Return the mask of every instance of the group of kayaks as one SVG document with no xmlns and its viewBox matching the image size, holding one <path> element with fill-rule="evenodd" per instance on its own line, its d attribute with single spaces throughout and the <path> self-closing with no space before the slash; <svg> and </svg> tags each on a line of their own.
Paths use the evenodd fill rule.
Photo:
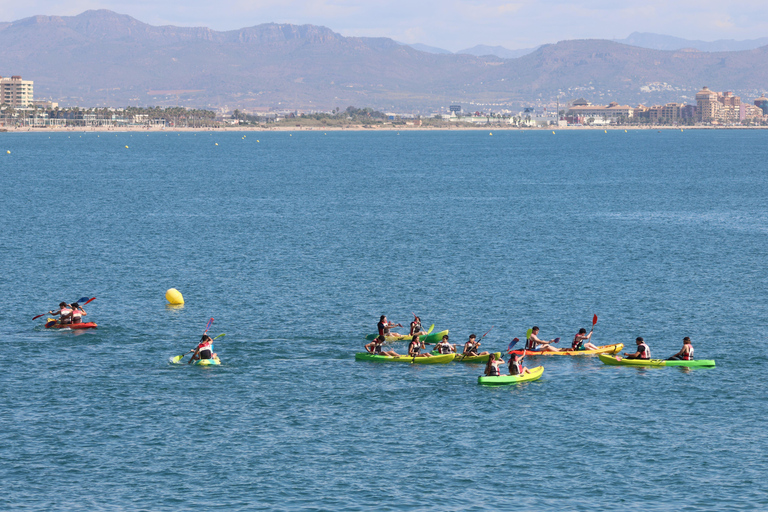
<svg viewBox="0 0 768 512">
<path fill-rule="evenodd" d="M 663 367 L 667 366 L 686 367 L 715 367 L 715 360 L 671 360 L 649 359 L 629 359 L 616 356 L 624 347 L 623 343 L 599 346 L 593 350 L 581 350 L 567 349 L 559 351 L 541 352 L 521 349 L 508 351 L 509 355 L 513 354 L 538 357 L 543 356 L 586 356 L 597 355 L 601 362 L 607 365 L 618 366 Z M 355 353 L 355 359 L 359 361 L 404 363 L 413 364 L 445 364 L 453 362 L 474 363 L 487 363 L 491 355 L 466 356 L 458 353 L 442 354 L 433 351 L 430 357 L 424 357 L 403 355 L 398 357 L 383 355 L 375 355 L 367 352 Z M 529 369 L 531 372 L 520 375 L 478 376 L 478 384 L 489 386 L 509 385 L 523 382 L 534 381 L 541 377 L 544 370 L 543 366 L 537 366 Z M 433 334 L 420 337 L 427 343 L 437 343 L 449 332 L 446 330 Z M 392 342 L 399 341 L 408 342 L 412 341 L 412 336 L 391 334 L 385 340 Z M 373 340 L 377 335 L 368 335 L 365 340 Z M 497 358 L 501 356 L 501 352 L 496 352 Z"/>
</svg>

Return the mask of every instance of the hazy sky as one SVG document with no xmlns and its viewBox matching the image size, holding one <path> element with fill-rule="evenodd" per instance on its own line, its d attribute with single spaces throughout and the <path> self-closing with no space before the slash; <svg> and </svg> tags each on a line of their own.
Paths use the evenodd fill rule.
<svg viewBox="0 0 768 512">
<path fill-rule="evenodd" d="M 510 49 L 524 48 L 567 39 L 594 38 L 623 38 L 635 31 L 656 33 L 709 41 L 719 39 L 752 39 L 768 36 L 768 5 L 765 0 L 519 0 L 279 0 L 28 0 L 21 2 L 0 0 L 0 21 L 12 21 L 34 15 L 75 15 L 89 9 L 109 9 L 153 25 L 204 26 L 217 30 L 230 30 L 269 22 L 324 25 L 346 36 L 383 36 L 407 43 L 421 43 L 456 51 L 479 44 L 500 45 Z"/>
</svg>

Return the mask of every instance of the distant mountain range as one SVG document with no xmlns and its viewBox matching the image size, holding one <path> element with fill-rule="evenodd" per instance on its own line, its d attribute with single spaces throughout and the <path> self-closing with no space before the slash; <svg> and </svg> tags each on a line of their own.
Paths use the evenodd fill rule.
<svg viewBox="0 0 768 512">
<path fill-rule="evenodd" d="M 582 96 L 594 102 L 653 103 L 691 99 L 704 84 L 715 90 L 731 90 L 746 96 L 768 88 L 768 47 L 721 53 L 652 50 L 605 40 L 577 40 L 545 45 L 517 58 L 502 58 L 485 52 L 498 47 L 477 47 L 458 54 L 421 51 L 386 38 L 344 37 L 327 28 L 309 25 L 267 24 L 220 33 L 206 28 L 154 27 L 125 15 L 99 9 L 71 17 L 38 16 L 0 25 L 0 76 L 20 75 L 35 82 L 35 98 L 51 98 L 65 106 L 181 105 L 195 107 L 324 109 L 368 106 L 387 111 L 423 111 L 453 103 L 491 106 L 495 109 L 561 98 L 563 102 Z"/>
</svg>

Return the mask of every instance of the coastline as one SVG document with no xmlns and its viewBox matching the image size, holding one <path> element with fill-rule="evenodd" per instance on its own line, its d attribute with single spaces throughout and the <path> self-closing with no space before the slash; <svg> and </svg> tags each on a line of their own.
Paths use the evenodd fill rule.
<svg viewBox="0 0 768 512">
<path fill-rule="evenodd" d="M 157 127 L 135 126 L 113 127 L 58 127 L 54 126 L 44 127 L 0 127 L 0 133 L 70 133 L 169 132 L 271 132 L 314 131 L 318 132 L 337 131 L 488 131 L 562 131 L 566 130 L 589 131 L 672 130 L 737 130 L 768 129 L 768 126 L 595 126 L 523 127 L 498 125 L 462 126 L 442 126 L 438 127 L 401 125 L 397 126 L 387 125 L 348 125 L 323 127 L 311 126 L 274 126 L 270 127 L 254 126 L 183 127 Z"/>
</svg>

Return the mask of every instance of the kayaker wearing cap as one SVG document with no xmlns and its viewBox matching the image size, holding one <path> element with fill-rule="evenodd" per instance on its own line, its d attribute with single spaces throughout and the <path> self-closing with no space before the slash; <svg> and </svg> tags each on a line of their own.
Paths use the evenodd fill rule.
<svg viewBox="0 0 768 512">
<path fill-rule="evenodd" d="M 668 360 L 693 360 L 694 347 L 692 346 L 690 338 L 686 336 L 683 339 L 683 347 L 679 352 L 668 358 Z"/>
<path fill-rule="evenodd" d="M 468 341 L 464 344 L 463 355 L 466 356 L 473 356 L 486 355 L 490 353 L 486 351 L 478 354 L 478 348 L 481 343 L 476 341 L 476 334 L 470 334 Z"/>
<path fill-rule="evenodd" d="M 382 348 L 382 346 L 386 341 L 384 336 L 379 336 L 370 343 L 365 345 L 366 351 L 374 355 L 382 355 L 394 357 L 399 357 L 400 355 L 393 350 L 385 351 Z"/>
<path fill-rule="evenodd" d="M 431 354 L 427 353 L 420 353 L 420 349 L 425 348 L 424 343 L 420 341 L 419 335 L 414 335 L 412 340 L 409 344 L 408 349 L 408 355 L 412 357 L 431 357 Z"/>
<path fill-rule="evenodd" d="M 216 354 L 212 352 L 213 348 L 213 339 L 205 333 L 202 337 L 200 342 L 196 348 L 188 364 L 201 359 L 212 359 L 216 357 Z"/>
<path fill-rule="evenodd" d="M 642 337 L 637 337 L 636 341 L 638 351 L 632 354 L 623 353 L 626 359 L 641 359 L 646 360 L 651 358 L 651 354 L 650 349 Z"/>
<path fill-rule="evenodd" d="M 72 323 L 77 324 L 82 323 L 82 316 L 87 315 L 86 311 L 79 305 L 80 304 L 76 302 L 71 305 L 72 311 Z"/>
<path fill-rule="evenodd" d="M 538 338 L 539 327 L 535 326 L 531 330 L 531 335 L 527 339 L 526 346 L 526 350 L 546 352 L 546 351 L 559 352 L 561 349 L 553 347 L 549 344 L 555 342 L 555 340 L 545 341 Z"/>
<path fill-rule="evenodd" d="M 510 356 L 509 367 L 509 375 L 522 375 L 532 372 L 526 367 L 522 366 L 522 361 L 525 356 L 514 353 Z"/>
<path fill-rule="evenodd" d="M 381 315 L 380 320 L 377 325 L 378 333 L 381 336 L 386 336 L 390 334 L 390 329 L 396 327 L 402 327 L 402 324 L 397 324 L 391 323 L 387 320 L 386 315 Z"/>
<path fill-rule="evenodd" d="M 449 343 L 449 335 L 444 335 L 441 341 L 435 345 L 435 350 L 440 354 L 448 354 L 457 352 L 454 346 Z"/>
<path fill-rule="evenodd" d="M 504 359 L 494 353 L 490 355 L 488 361 L 485 368 L 484 375 L 487 376 L 500 376 L 499 366 L 504 363 Z"/>
<path fill-rule="evenodd" d="M 426 334 L 426 331 L 423 331 L 420 318 L 421 317 L 415 316 L 413 321 L 410 325 L 410 331 L 409 333 L 411 336 L 416 335 L 422 335 Z"/>
<path fill-rule="evenodd" d="M 73 312 L 69 304 L 65 302 L 61 302 L 59 305 L 59 310 L 55 311 L 49 311 L 48 314 L 54 316 L 60 315 L 58 322 L 60 324 L 72 324 L 72 314 Z"/>
<path fill-rule="evenodd" d="M 585 328 L 581 328 L 578 333 L 574 337 L 572 344 L 572 350 L 576 351 L 587 350 L 596 350 L 599 348 L 587 340 L 589 341 L 593 332 L 594 331 L 590 331 L 588 335 Z"/>
</svg>

